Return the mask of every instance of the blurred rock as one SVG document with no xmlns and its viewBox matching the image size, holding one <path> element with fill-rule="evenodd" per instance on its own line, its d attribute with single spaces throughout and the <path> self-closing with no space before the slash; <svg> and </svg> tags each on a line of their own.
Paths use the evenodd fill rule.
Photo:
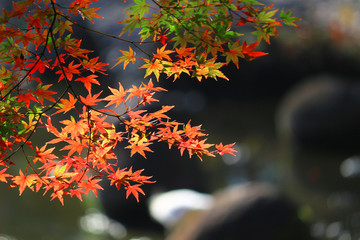
<svg viewBox="0 0 360 240">
<path fill-rule="evenodd" d="M 305 80 L 299 85 L 289 92 L 287 97 L 283 101 L 278 112 L 277 125 L 280 138 L 289 153 L 289 157 L 292 164 L 292 168 L 301 183 L 310 188 L 315 188 L 327 191 L 346 190 L 358 191 L 354 181 L 359 181 L 352 178 L 346 178 L 345 170 L 349 172 L 343 162 L 351 157 L 360 153 L 359 143 L 360 141 L 360 83 L 354 80 L 330 75 L 319 75 Z"/>
<path fill-rule="evenodd" d="M 215 201 L 213 206 L 207 210 L 203 211 L 189 211 L 184 217 L 168 235 L 167 240 L 235 240 L 239 239 L 246 240 L 286 240 L 290 239 L 295 240 L 304 240 L 311 239 L 307 227 L 297 218 L 297 208 L 273 186 L 268 184 L 254 183 L 240 185 L 234 186 L 219 192 L 215 196 Z"/>
<path fill-rule="evenodd" d="M 187 212 L 195 210 L 205 210 L 210 208 L 213 203 L 213 199 L 212 195 L 208 194 L 201 193 L 188 189 L 178 189 L 155 195 L 150 198 L 149 209 L 151 216 L 160 223 L 168 229 L 174 226 Z"/>
</svg>

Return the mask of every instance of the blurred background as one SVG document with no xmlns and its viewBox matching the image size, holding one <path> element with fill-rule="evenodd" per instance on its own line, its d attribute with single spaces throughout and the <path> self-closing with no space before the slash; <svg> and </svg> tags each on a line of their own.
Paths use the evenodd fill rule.
<svg viewBox="0 0 360 240">
<path fill-rule="evenodd" d="M 26 190 L 20 198 L 16 189 L 7 189 L 7 184 L 0 184 L 0 240 L 65 239 L 96 239 L 101 240 L 124 239 L 152 240 L 167 239 L 192 240 L 273 239 L 360 240 L 360 154 L 360 64 L 360 2 L 355 0 L 278 0 L 266 2 L 275 4 L 275 8 L 294 9 L 293 14 L 303 19 L 299 24 L 299 29 L 285 27 L 279 31 L 279 37 L 273 40 L 271 45 L 262 45 L 262 50 L 270 54 L 251 62 L 241 61 L 237 70 L 233 65 L 222 70 L 231 81 L 209 79 L 200 84 L 194 79 L 181 79 L 174 82 L 162 78 L 160 85 L 170 90 L 160 96 L 161 105 L 176 105 L 171 115 L 174 119 L 202 126 L 209 135 L 209 142 L 236 143 L 237 155 L 206 159 L 202 162 L 194 158 L 180 157 L 179 151 L 169 151 L 165 145 L 157 146 L 147 159 L 129 158 L 129 152 L 117 148 L 117 154 L 122 166 L 134 165 L 134 169 L 145 169 L 145 175 L 152 175 L 157 182 L 145 187 L 146 197 L 141 197 L 140 204 L 134 199 L 125 200 L 125 193 L 105 185 L 98 199 L 90 195 L 82 202 L 67 198 L 63 208 L 59 202 L 49 202 L 49 197 Z M 101 36 L 84 32 L 79 28 L 77 33 L 87 48 L 97 51 L 103 60 L 109 62 L 118 57 L 119 49 L 128 49 L 127 44 Z M 115 24 L 123 13 L 123 1 L 98 1 L 99 14 L 106 17 L 90 27 L 117 36 L 121 31 L 121 26 Z M 142 82 L 144 72 L 137 70 L 139 66 L 130 64 L 124 72 L 121 67 L 112 69 L 104 79 L 112 87 L 117 87 L 119 80 L 125 87 Z M 0 7 L 8 7 L 11 1 L 1 1 Z M 40 133 L 34 142 L 43 140 L 45 133 Z"/>
</svg>

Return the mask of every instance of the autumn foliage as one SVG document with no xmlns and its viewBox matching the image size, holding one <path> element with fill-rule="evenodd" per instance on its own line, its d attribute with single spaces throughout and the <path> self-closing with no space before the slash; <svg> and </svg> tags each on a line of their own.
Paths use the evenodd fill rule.
<svg viewBox="0 0 360 240">
<path fill-rule="evenodd" d="M 298 18 L 291 16 L 291 11 L 279 11 L 254 0 L 194 0 L 167 0 L 155 1 L 135 0 L 126 10 L 126 19 L 113 19 L 124 26 L 117 36 L 97 32 L 86 26 L 83 22 L 103 18 L 92 5 L 95 0 L 22 0 L 12 2 L 12 9 L 3 9 L 0 20 L 0 181 L 9 183 L 11 188 L 18 188 L 21 195 L 25 189 L 49 193 L 52 199 L 57 199 L 64 205 L 64 196 L 76 197 L 82 200 L 83 195 L 102 189 L 100 182 L 105 178 L 118 189 L 126 188 L 126 197 L 133 195 L 139 202 L 139 194 L 145 194 L 140 187 L 144 184 L 153 182 L 150 177 L 142 175 L 143 170 L 123 169 L 118 167 L 119 158 L 112 152 L 121 143 L 130 156 L 139 154 L 146 158 L 152 151 L 152 145 L 161 141 L 171 148 L 178 148 L 180 153 L 198 157 L 228 154 L 234 154 L 233 144 L 207 144 L 206 135 L 200 126 L 195 126 L 190 122 L 180 123 L 170 118 L 168 113 L 174 106 L 163 106 L 155 111 L 149 112 L 146 107 L 157 101 L 156 93 L 166 91 L 163 87 L 155 86 L 151 78 L 140 85 L 125 89 L 119 81 L 116 88 L 108 87 L 109 94 L 94 89 L 97 84 L 104 86 L 107 82 L 100 82 L 100 76 L 107 75 L 107 68 L 121 66 L 125 69 L 130 62 L 143 61 L 140 69 L 144 71 L 144 77 L 155 77 L 158 81 L 161 75 L 176 80 L 186 74 L 200 81 L 207 78 L 229 79 L 219 70 L 225 65 L 232 63 L 238 66 L 240 58 L 251 60 L 267 54 L 255 49 L 263 40 L 270 44 L 270 38 L 277 35 L 277 28 L 284 24 L 295 26 Z M 76 27 L 91 31 L 128 43 L 128 49 L 119 49 L 119 56 L 111 63 L 105 63 L 90 49 L 82 48 L 82 40 L 72 36 Z M 52 135 L 52 139 L 38 146 L 32 145 L 32 135 L 40 129 L 45 129 Z M 17 163 L 14 157 L 14 153 L 23 153 L 26 164 Z M 135 42 L 126 38 L 135 30 L 140 40 Z M 243 41 L 243 35 L 255 35 L 253 44 Z M 148 52 L 142 46 L 149 43 L 154 43 L 155 52 Z M 74 88 L 74 83 L 81 84 L 85 91 Z"/>
</svg>

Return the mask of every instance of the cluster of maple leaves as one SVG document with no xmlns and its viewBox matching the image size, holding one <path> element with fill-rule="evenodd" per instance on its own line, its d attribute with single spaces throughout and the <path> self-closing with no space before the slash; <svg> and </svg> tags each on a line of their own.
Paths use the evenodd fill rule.
<svg viewBox="0 0 360 240">
<path fill-rule="evenodd" d="M 144 194 L 140 185 L 153 182 L 149 176 L 142 175 L 143 170 L 122 169 L 117 166 L 119 160 L 113 151 L 121 142 L 130 151 L 130 155 L 139 154 L 145 157 L 155 142 L 164 142 L 170 146 L 197 157 L 234 154 L 233 144 L 209 144 L 201 126 L 194 126 L 189 122 L 185 124 L 172 120 L 167 114 L 174 106 L 162 106 L 158 111 L 148 112 L 146 107 L 156 100 L 155 93 L 167 90 L 155 86 L 151 79 L 139 85 L 125 89 L 120 82 L 117 89 L 109 87 L 110 95 L 93 89 L 95 85 L 100 85 L 99 75 L 106 75 L 108 64 L 100 61 L 99 57 L 91 57 L 92 50 L 82 48 L 82 40 L 73 37 L 73 25 L 92 31 L 75 20 L 79 16 L 94 23 L 94 18 L 102 18 L 91 5 L 98 0 L 22 0 L 12 2 L 12 10 L 3 9 L 0 21 L 0 182 L 10 182 L 10 187 L 17 187 L 21 195 L 26 188 L 36 191 L 50 192 L 52 199 L 57 199 L 64 205 L 64 195 L 80 198 L 92 191 L 96 196 L 102 180 L 107 178 L 118 190 L 123 186 L 126 190 L 126 198 L 131 194 L 139 201 L 139 194 Z M 159 81 L 160 73 L 177 80 L 184 73 L 200 80 L 204 78 L 227 78 L 219 69 L 232 61 L 237 67 L 239 58 L 252 59 L 267 54 L 254 50 L 263 39 L 269 43 L 271 37 L 277 35 L 276 28 L 284 24 L 296 26 L 297 18 L 291 16 L 291 11 L 281 11 L 279 20 L 274 17 L 277 11 L 254 0 L 210 0 L 204 1 L 168 0 L 156 1 L 134 0 L 134 4 L 126 10 L 127 18 L 118 23 L 124 24 L 123 31 L 113 38 L 130 43 L 128 50 L 120 50 L 122 55 L 115 60 L 114 67 L 122 62 L 124 69 L 131 62 L 144 61 L 145 78 L 153 74 Z M 44 127 L 54 137 L 40 146 L 33 146 L 31 140 L 34 132 Z M 240 26 L 253 26 L 256 40 L 252 45 L 241 40 Z M 14 168 L 13 155 L 22 151 L 27 166 L 17 172 L 8 170 Z M 149 53 L 140 47 L 140 43 L 145 43 L 149 37 L 149 42 L 161 44 L 154 53 Z M 140 29 L 138 43 L 121 37 L 127 31 L 130 35 L 136 27 Z M 74 86 L 74 82 L 80 82 L 86 93 L 82 93 Z M 108 118 L 114 118 L 118 123 L 114 125 Z M 217 56 L 224 56 L 224 62 L 219 61 Z M 45 76 L 52 76 L 50 82 Z M 134 50 L 138 51 L 137 57 Z"/>
</svg>

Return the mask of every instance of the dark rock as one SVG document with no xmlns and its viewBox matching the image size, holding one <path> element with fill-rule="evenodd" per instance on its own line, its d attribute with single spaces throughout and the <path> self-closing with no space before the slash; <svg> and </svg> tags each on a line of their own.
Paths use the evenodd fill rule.
<svg viewBox="0 0 360 240">
<path fill-rule="evenodd" d="M 233 240 L 239 239 L 246 240 L 280 240 L 284 239 L 301 240 L 311 239 L 308 229 L 297 217 L 297 211 L 293 204 L 276 189 L 272 186 L 268 184 L 251 183 L 250 184 L 235 186 L 220 192 L 216 196 L 214 205 L 210 209 L 200 212 L 190 212 L 184 218 L 170 234 L 167 240 Z"/>
</svg>

